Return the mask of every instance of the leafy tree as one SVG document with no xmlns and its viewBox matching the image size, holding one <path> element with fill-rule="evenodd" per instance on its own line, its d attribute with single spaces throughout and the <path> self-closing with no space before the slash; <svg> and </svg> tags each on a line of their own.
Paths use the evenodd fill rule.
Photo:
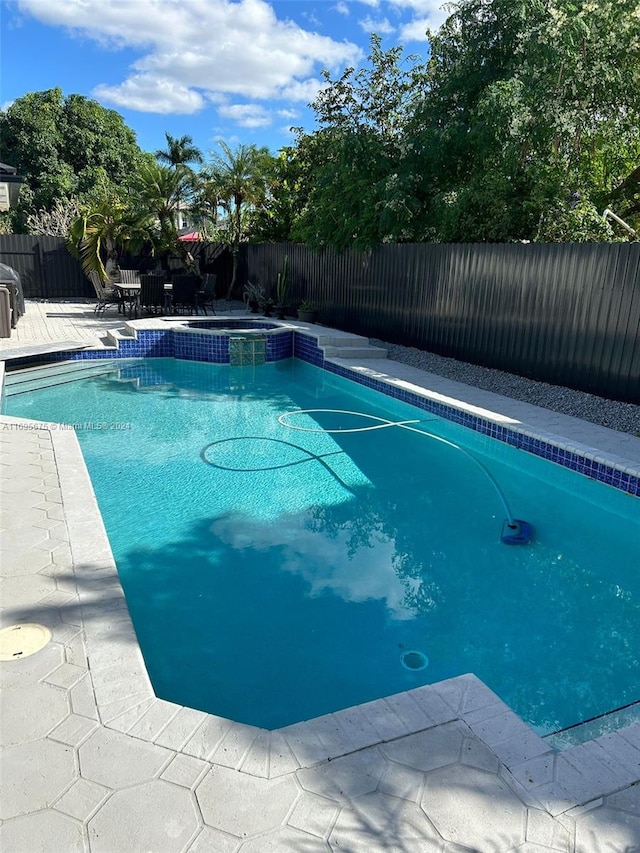
<svg viewBox="0 0 640 853">
<path fill-rule="evenodd" d="M 27 215 L 42 210 L 51 210 L 57 200 L 81 199 L 103 185 L 105 180 L 112 185 L 126 185 L 136 170 L 142 156 L 133 132 L 126 126 L 118 113 L 82 96 L 72 94 L 65 98 L 60 87 L 45 91 L 30 93 L 12 103 L 6 111 L 0 111 L 0 146 L 5 160 L 13 165 L 25 179 L 18 206 L 17 227 L 23 227 Z"/>
<path fill-rule="evenodd" d="M 250 211 L 248 228 L 252 242 L 289 242 L 292 238 L 292 230 L 302 205 L 300 196 L 301 182 L 301 175 L 299 150 L 294 147 L 285 147 L 266 166 L 265 174 L 267 189 L 265 204 Z"/>
<path fill-rule="evenodd" d="M 249 212 L 264 205 L 267 197 L 269 176 L 274 159 L 266 147 L 259 148 L 254 145 L 239 145 L 234 151 L 226 143 L 220 142 L 221 153 L 213 154 L 210 162 L 201 172 L 204 189 L 211 199 L 215 199 L 224 212 L 224 217 L 217 233 L 218 238 L 229 246 L 233 259 L 233 271 L 227 295 L 229 299 L 236 284 L 240 244 L 248 239 Z"/>
<path fill-rule="evenodd" d="M 640 153 L 638 122 L 640 118 L 637 0 L 531 0 L 515 3 L 510 0 L 461 0 L 438 32 L 430 34 L 432 52 L 425 90 L 410 130 L 417 155 L 415 172 L 422 175 L 422 189 L 430 202 L 425 211 L 438 240 L 498 240 L 531 239 L 538 232 L 540 219 L 563 210 L 565 225 L 575 218 L 570 205 L 575 193 L 601 211 L 616 188 L 637 164 Z M 603 239 L 603 231 L 596 222 L 590 239 Z M 577 231 L 584 236 L 585 218 Z"/>
<path fill-rule="evenodd" d="M 298 133 L 297 154 L 300 187 L 304 202 L 299 216 L 292 229 L 294 237 L 314 245 L 331 244 L 341 248 L 351 245 L 363 247 L 376 243 L 415 238 L 414 217 L 421 204 L 415 193 L 415 176 L 406 167 L 407 134 L 406 128 L 419 82 L 424 77 L 424 67 L 415 55 L 403 59 L 403 49 L 399 46 L 383 52 L 380 37 L 372 35 L 368 66 L 358 70 L 347 68 L 338 80 L 331 80 L 329 73 L 323 72 L 327 85 L 312 104 L 320 128 L 312 134 Z"/>
</svg>

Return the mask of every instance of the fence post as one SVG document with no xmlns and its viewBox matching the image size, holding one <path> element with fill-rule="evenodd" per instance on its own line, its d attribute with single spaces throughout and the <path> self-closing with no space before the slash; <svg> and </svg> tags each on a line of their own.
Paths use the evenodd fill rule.
<svg viewBox="0 0 640 853">
<path fill-rule="evenodd" d="M 39 241 L 34 244 L 33 250 L 34 256 L 34 268 L 35 280 L 37 284 L 37 291 L 40 298 L 47 298 L 47 292 L 46 273 L 45 273 L 40 242 Z"/>
</svg>

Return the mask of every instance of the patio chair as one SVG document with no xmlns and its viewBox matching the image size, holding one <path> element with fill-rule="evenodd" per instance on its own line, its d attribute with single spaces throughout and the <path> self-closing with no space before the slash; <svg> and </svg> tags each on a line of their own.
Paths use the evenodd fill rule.
<svg viewBox="0 0 640 853">
<path fill-rule="evenodd" d="M 199 300 L 199 296 L 198 292 L 201 285 L 201 281 L 199 277 L 190 275 L 178 275 L 172 277 L 172 283 L 171 302 L 173 311 L 178 312 L 181 310 L 189 309 L 189 314 L 198 313 Z"/>
<path fill-rule="evenodd" d="M 119 282 L 126 284 L 135 284 L 140 282 L 140 271 L 133 269 L 120 269 L 118 277 Z"/>
<path fill-rule="evenodd" d="M 94 308 L 94 313 L 96 314 L 104 312 L 108 306 L 113 304 L 117 305 L 119 313 L 123 311 L 122 300 L 121 296 L 113 287 L 103 284 L 98 271 L 89 271 L 89 278 L 93 286 L 98 301 Z"/>
<path fill-rule="evenodd" d="M 146 309 L 152 313 L 163 314 L 167 306 L 167 294 L 165 290 L 165 282 L 164 273 L 159 274 L 145 274 L 140 276 L 140 287 L 139 304 L 141 311 Z"/>
<path fill-rule="evenodd" d="M 205 314 L 207 313 L 207 307 L 211 308 L 212 314 L 215 315 L 215 311 L 214 306 L 216 286 L 217 276 L 216 274 L 205 274 L 203 278 L 203 286 L 199 295 L 199 304 Z"/>
</svg>

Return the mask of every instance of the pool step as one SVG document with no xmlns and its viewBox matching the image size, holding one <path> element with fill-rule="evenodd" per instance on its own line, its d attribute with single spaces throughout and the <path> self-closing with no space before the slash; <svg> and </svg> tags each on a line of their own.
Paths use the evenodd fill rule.
<svg viewBox="0 0 640 853">
<path fill-rule="evenodd" d="M 4 391 L 6 396 L 10 396 L 79 380 L 92 376 L 102 375 L 111 372 L 115 366 L 120 364 L 121 360 L 101 359 L 97 362 L 89 360 L 61 362 L 13 371 L 6 374 L 4 382 Z"/>
</svg>

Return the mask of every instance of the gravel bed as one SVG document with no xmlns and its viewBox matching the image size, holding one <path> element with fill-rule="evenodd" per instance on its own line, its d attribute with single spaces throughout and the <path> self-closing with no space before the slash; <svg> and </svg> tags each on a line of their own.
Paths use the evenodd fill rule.
<svg viewBox="0 0 640 853">
<path fill-rule="evenodd" d="M 388 353 L 388 358 L 457 381 L 588 421 L 619 431 L 640 436 L 640 405 L 610 400 L 591 394 L 526 378 L 494 369 L 463 362 L 418 349 L 371 339 L 371 345 L 384 347 Z"/>
</svg>

